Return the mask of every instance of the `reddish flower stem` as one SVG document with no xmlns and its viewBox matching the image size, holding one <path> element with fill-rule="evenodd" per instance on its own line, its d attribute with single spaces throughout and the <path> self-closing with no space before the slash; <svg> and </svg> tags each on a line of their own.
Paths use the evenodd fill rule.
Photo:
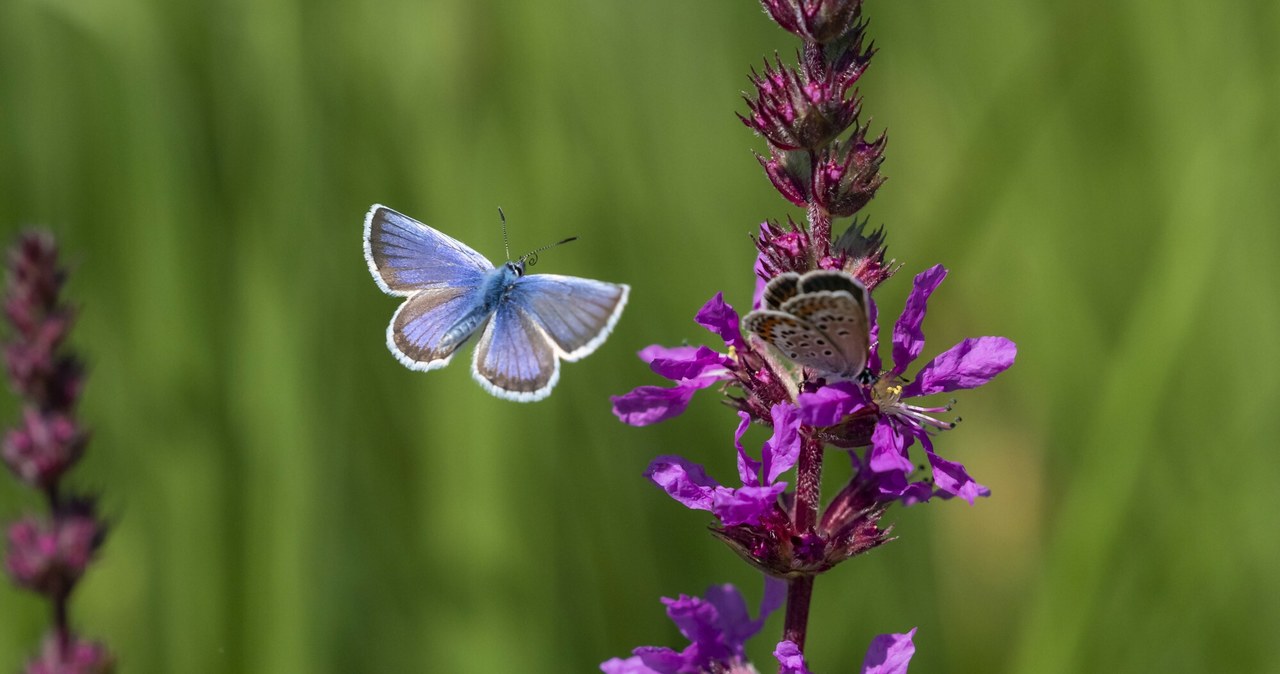
<svg viewBox="0 0 1280 674">
<path fill-rule="evenodd" d="M 797 465 L 797 476 L 793 522 L 793 535 L 799 537 L 813 532 L 817 524 L 821 497 L 820 489 L 824 443 L 816 437 L 813 429 L 802 427 L 802 443 Z M 807 629 L 807 624 L 814 581 L 813 576 L 803 576 L 790 580 L 789 585 L 783 638 L 793 642 L 803 651 Z"/>
</svg>

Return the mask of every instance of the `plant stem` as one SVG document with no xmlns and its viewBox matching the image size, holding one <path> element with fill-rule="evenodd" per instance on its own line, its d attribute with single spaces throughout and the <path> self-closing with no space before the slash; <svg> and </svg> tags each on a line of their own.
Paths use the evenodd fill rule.
<svg viewBox="0 0 1280 674">
<path fill-rule="evenodd" d="M 817 522 L 821 496 L 820 489 L 824 443 L 816 437 L 813 429 L 802 427 L 802 444 L 797 466 L 797 480 L 795 496 L 794 525 L 793 535 L 800 537 L 813 533 Z M 789 585 L 783 638 L 794 642 L 803 652 L 814 580 L 813 576 L 803 576 L 790 580 Z"/>
</svg>

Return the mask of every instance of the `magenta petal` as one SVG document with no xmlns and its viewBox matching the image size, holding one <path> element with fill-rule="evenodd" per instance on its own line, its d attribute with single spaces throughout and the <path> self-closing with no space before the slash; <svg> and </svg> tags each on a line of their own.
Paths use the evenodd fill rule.
<svg viewBox="0 0 1280 674">
<path fill-rule="evenodd" d="M 774 434 L 764 445 L 762 452 L 763 467 L 766 473 L 765 484 L 771 484 L 776 481 L 779 475 L 793 467 L 798 459 L 801 448 L 800 425 L 798 410 L 789 404 L 779 403 L 771 407 L 771 416 L 774 427 Z"/>
<path fill-rule="evenodd" d="M 695 384 L 682 384 L 672 388 L 653 386 L 641 386 L 622 396 L 611 396 L 611 400 L 614 414 L 624 423 L 635 426 L 644 426 L 670 419 L 683 413 L 688 406 L 694 393 L 703 387 Z"/>
<path fill-rule="evenodd" d="M 740 423 L 735 433 L 735 445 L 738 456 L 738 472 L 743 485 L 756 486 L 760 485 L 759 476 L 762 464 L 747 453 L 740 441 L 752 422 L 749 413 L 739 411 L 738 415 L 740 419 Z"/>
<path fill-rule="evenodd" d="M 869 325 L 869 353 L 867 367 L 874 373 L 879 374 L 882 369 L 882 365 L 878 350 L 878 306 L 874 300 L 868 295 Z"/>
<path fill-rule="evenodd" d="M 988 337 L 967 338 L 936 357 L 921 369 L 914 381 L 904 387 L 902 397 L 911 397 L 955 390 L 976 388 L 985 384 L 1012 365 L 1016 357 L 1016 345 L 1005 337 Z"/>
<path fill-rule="evenodd" d="M 654 344 L 640 350 L 637 355 L 644 362 L 648 364 L 657 359 L 678 360 L 688 360 L 693 358 L 700 347 L 689 346 L 666 347 L 658 344 Z"/>
<path fill-rule="evenodd" d="M 765 273 L 764 258 L 763 251 L 757 255 L 753 269 L 755 277 L 755 287 L 753 293 L 752 308 L 757 310 L 761 308 L 764 290 L 767 284 L 764 278 Z"/>
<path fill-rule="evenodd" d="M 746 345 L 741 333 L 739 316 L 732 306 L 723 301 L 723 293 L 717 293 L 712 299 L 708 301 L 696 315 L 695 320 L 701 325 L 721 337 L 726 345 L 745 350 Z"/>
<path fill-rule="evenodd" d="M 850 382 L 839 382 L 810 393 L 802 393 L 798 396 L 799 420 L 808 426 L 823 427 L 835 425 L 849 415 L 865 406 L 864 397 L 857 385 Z"/>
<path fill-rule="evenodd" d="M 945 277 L 948 271 L 941 264 L 935 266 L 915 276 L 913 288 L 907 300 L 903 311 L 895 325 L 893 337 L 893 348 L 892 352 L 894 364 L 893 373 L 901 375 L 922 350 L 925 342 L 921 327 L 926 314 L 928 298 Z"/>
<path fill-rule="evenodd" d="M 788 582 L 772 576 L 764 575 L 765 586 L 757 620 L 762 628 L 765 620 L 785 603 L 788 591 Z"/>
<path fill-rule="evenodd" d="M 601 664 L 599 669 L 606 674 L 662 674 L 662 673 L 645 665 L 641 657 L 637 656 L 633 656 L 624 660 L 619 658 L 613 658 Z"/>
<path fill-rule="evenodd" d="M 934 495 L 932 485 L 926 481 L 908 482 L 905 474 L 896 471 L 878 474 L 877 482 L 881 501 L 899 501 L 905 506 L 926 502 Z"/>
<path fill-rule="evenodd" d="M 720 640 L 727 652 L 717 657 L 732 656 L 741 656 L 745 654 L 745 644 L 748 639 L 760 630 L 763 625 L 763 620 L 751 620 L 745 600 L 739 591 L 731 583 L 709 587 L 705 595 L 706 601 L 715 606 L 718 616 L 717 624 Z"/>
<path fill-rule="evenodd" d="M 989 496 L 990 490 L 971 478 L 962 464 L 945 460 L 934 453 L 931 443 L 925 438 L 921 438 L 922 445 L 924 445 L 932 470 L 934 481 L 938 489 L 945 493 L 960 497 L 972 505 L 978 497 Z"/>
<path fill-rule="evenodd" d="M 650 368 L 656 373 L 670 380 L 681 382 L 702 379 L 698 384 L 701 389 L 718 381 L 731 378 L 727 368 L 732 367 L 733 361 L 705 346 L 696 348 L 691 354 L 681 353 L 672 355 L 677 357 L 656 357 L 649 361 Z"/>
<path fill-rule="evenodd" d="M 663 603 L 667 605 L 667 614 L 680 631 L 696 648 L 705 657 L 718 658 L 726 654 L 714 651 L 724 651 L 720 623 L 720 615 L 717 607 L 714 603 L 699 597 L 681 596 L 676 599 L 662 598 Z M 745 613 L 745 601 L 741 610 Z"/>
<path fill-rule="evenodd" d="M 718 488 L 712 496 L 712 511 L 726 527 L 736 526 L 742 524 L 758 524 L 761 516 L 767 514 L 775 507 L 778 496 L 786 489 L 786 483 L 781 482 L 773 485 L 757 487 L 744 487 L 737 489 Z"/>
<path fill-rule="evenodd" d="M 872 642 L 868 651 L 860 674 L 906 674 L 909 663 L 914 653 L 915 649 L 912 639 L 918 629 L 914 628 L 907 633 L 903 634 L 885 634 L 877 636 Z"/>
<path fill-rule="evenodd" d="M 872 449 L 869 459 L 869 466 L 873 472 L 880 473 L 898 472 L 904 475 L 909 474 L 914 468 L 909 459 L 907 449 L 911 445 L 913 436 L 901 432 L 897 425 L 888 419 L 881 417 L 877 424 L 872 436 Z"/>
<path fill-rule="evenodd" d="M 720 486 L 715 480 L 707 476 L 703 467 L 676 456 L 662 456 L 653 460 L 644 473 L 645 477 L 651 480 L 673 498 L 689 508 L 708 511 L 712 510 L 714 494 Z"/>
<path fill-rule="evenodd" d="M 777 644 L 774 654 L 780 665 L 779 674 L 810 674 L 801 651 L 795 643 L 789 640 L 785 640 Z"/>
<path fill-rule="evenodd" d="M 634 655 L 639 658 L 643 666 L 656 674 L 676 674 L 680 672 L 689 671 L 689 658 L 681 653 L 665 647 L 640 647 L 633 651 Z M 646 670 L 636 670 L 640 674 L 646 674 Z"/>
</svg>

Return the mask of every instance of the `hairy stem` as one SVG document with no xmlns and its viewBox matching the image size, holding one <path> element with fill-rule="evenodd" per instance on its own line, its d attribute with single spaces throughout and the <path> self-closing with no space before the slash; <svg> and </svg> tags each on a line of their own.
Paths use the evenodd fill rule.
<svg viewBox="0 0 1280 674">
<path fill-rule="evenodd" d="M 812 428 L 802 427 L 802 444 L 797 466 L 793 535 L 803 536 L 813 533 L 817 523 L 821 497 L 820 490 L 824 443 L 818 438 Z M 814 580 L 813 576 L 802 576 L 791 580 L 789 585 L 783 638 L 793 642 L 803 651 Z"/>
</svg>

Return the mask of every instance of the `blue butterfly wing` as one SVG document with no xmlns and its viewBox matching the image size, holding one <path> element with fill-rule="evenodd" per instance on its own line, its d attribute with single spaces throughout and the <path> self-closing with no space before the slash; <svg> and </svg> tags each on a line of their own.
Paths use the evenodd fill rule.
<svg viewBox="0 0 1280 674">
<path fill-rule="evenodd" d="M 443 343 L 442 339 L 447 331 L 477 306 L 481 299 L 478 288 L 447 287 L 419 291 L 405 301 L 396 311 L 387 329 L 387 346 L 400 362 L 411 369 L 423 371 L 437 369 L 446 366 L 458 348 L 468 340 L 462 339 L 450 344 Z"/>
<path fill-rule="evenodd" d="M 407 297 L 420 290 L 478 287 L 484 275 L 494 267 L 486 258 L 466 245 L 426 225 L 384 206 L 374 205 L 366 216 L 364 231 L 364 251 L 368 266 L 375 280 L 385 293 Z"/>
<path fill-rule="evenodd" d="M 537 401 L 547 397 L 559 379 L 559 361 L 556 348 L 544 333 L 532 316 L 515 303 L 505 300 L 499 306 L 483 331 L 473 355 L 473 376 L 487 392 L 501 398 L 523 402 Z"/>
<path fill-rule="evenodd" d="M 532 318 L 557 348 L 558 355 L 566 360 L 575 361 L 590 354 L 605 341 L 619 318 L 626 303 L 629 292 L 629 286 L 575 277 L 547 274 L 520 277 L 511 289 L 505 301 L 518 307 Z"/>
</svg>

